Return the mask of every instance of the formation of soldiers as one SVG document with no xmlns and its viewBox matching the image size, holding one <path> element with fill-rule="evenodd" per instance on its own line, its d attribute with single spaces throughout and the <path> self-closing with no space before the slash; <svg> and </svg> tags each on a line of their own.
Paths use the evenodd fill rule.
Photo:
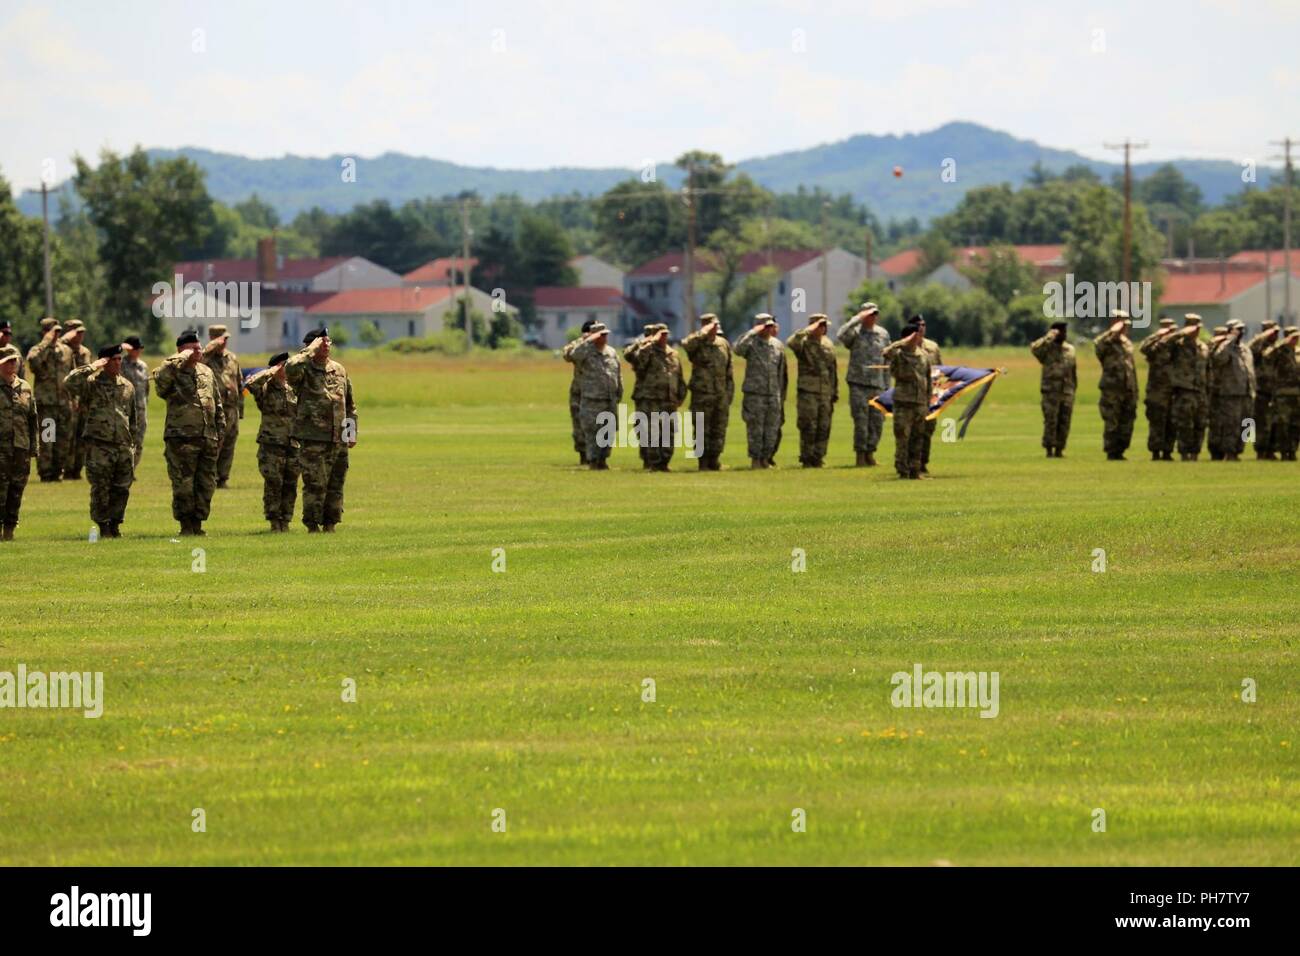
<svg viewBox="0 0 1300 956">
<path fill-rule="evenodd" d="M 331 342 L 324 326 L 306 333 L 301 351 L 272 356 L 269 366 L 245 381 L 224 325 L 210 325 L 205 348 L 194 330 L 181 333 L 174 352 L 151 373 L 141 357 L 141 340 L 135 336 L 100 349 L 95 359 L 84 345 L 85 327 L 75 320 L 62 325 L 50 317 L 41 322 L 42 338 L 25 357 L 12 344 L 10 323 L 0 323 L 0 540 L 13 540 L 33 456 L 41 482 L 77 480 L 84 468 L 90 487 L 90 512 L 100 538 L 119 538 L 146 435 L 150 386 L 167 407 L 163 436 L 165 461 L 172 490 L 172 510 L 182 535 L 203 535 L 215 490 L 227 487 L 243 412 L 243 389 L 250 391 L 262 414 L 258 438 L 258 467 L 263 479 L 263 510 L 273 532 L 287 532 L 296 504 L 298 479 L 302 479 L 302 521 L 309 532 L 333 532 L 342 519 L 349 449 L 356 445 L 356 410 L 350 381 L 343 366 L 331 358 Z M 24 379 L 27 368 L 33 375 L 32 386 Z"/>
<path fill-rule="evenodd" d="M 838 358 L 826 314 L 815 314 L 784 343 L 778 336 L 778 322 L 768 313 L 757 314 L 754 324 L 732 346 L 723 335 L 719 318 L 710 312 L 701 316 L 701 327 L 681 343 L 692 364 L 689 385 L 665 324 L 651 324 L 621 352 L 636 377 L 632 396 L 639 414 L 669 422 L 669 431 L 638 445 L 644 469 L 668 472 L 676 443 L 677 413 L 690 393 L 690 409 L 703 431 L 699 470 L 719 470 L 735 390 L 733 354 L 746 359 L 741 412 L 746 430 L 751 469 L 776 468 L 789 383 L 786 349 L 795 356 L 799 461 L 806 468 L 823 468 L 839 391 Z M 848 380 L 857 467 L 874 467 L 885 415 L 870 402 L 895 383 L 896 469 L 901 478 L 928 478 L 929 449 L 935 423 L 928 415 L 932 372 L 941 362 L 938 344 L 926 338 L 924 318 L 916 315 L 905 328 L 905 337 L 892 345 L 887 331 L 878 325 L 879 307 L 867 301 L 838 333 L 838 343 L 849 348 Z M 579 337 L 562 349 L 562 357 L 574 366 L 569 399 L 573 442 L 580 464 L 596 470 L 607 470 L 610 445 L 599 424 L 615 415 L 624 390 L 619 355 L 608 343 L 609 329 L 600 322 L 586 322 Z"/>
<path fill-rule="evenodd" d="M 1204 446 L 1212 460 L 1238 461 L 1253 429 L 1256 458 L 1294 461 L 1300 438 L 1300 364 L 1296 361 L 1300 328 L 1281 329 L 1274 320 L 1264 322 L 1260 334 L 1244 342 L 1245 324 L 1235 319 L 1214 328 L 1208 341 L 1203 338 L 1202 316 L 1188 312 L 1180 328 L 1172 317 L 1161 318 L 1158 330 L 1143 340 L 1138 349 L 1149 364 L 1144 406 L 1148 425 L 1148 449 L 1154 461 L 1172 461 L 1175 449 L 1183 461 L 1197 461 Z M 1128 332 L 1133 324 L 1126 313 L 1115 309 L 1110 326 L 1093 340 L 1101 370 L 1099 410 L 1103 421 L 1103 448 L 1109 460 L 1124 460 L 1131 441 L 1139 396 L 1134 351 Z M 1044 427 L 1042 443 L 1049 457 L 1061 457 L 1067 440 L 1077 383 L 1076 350 L 1067 340 L 1068 323 L 1058 322 L 1029 348 L 1042 367 L 1041 388 Z"/>
</svg>

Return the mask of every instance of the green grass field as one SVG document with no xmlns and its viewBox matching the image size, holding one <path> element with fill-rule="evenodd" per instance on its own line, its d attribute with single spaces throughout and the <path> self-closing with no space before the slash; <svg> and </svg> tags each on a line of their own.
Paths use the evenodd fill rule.
<svg viewBox="0 0 1300 956">
<path fill-rule="evenodd" d="M 737 401 L 722 473 L 700 473 L 679 452 L 672 475 L 642 473 L 634 448 L 615 451 L 610 473 L 578 470 L 568 434 L 566 364 L 543 356 L 458 360 L 345 355 L 361 412 L 343 525 L 334 537 L 266 534 L 255 462 L 256 411 L 250 399 L 231 490 L 218 492 L 204 547 L 207 572 L 191 571 L 193 539 L 175 539 L 161 448 L 162 403 L 153 400 L 148 447 L 120 541 L 90 542 L 86 485 L 29 483 L 18 541 L 0 547 L 8 619 L 0 634 L 0 669 L 103 671 L 106 701 L 99 721 L 65 710 L 0 710 L 0 864 L 1294 864 L 1300 861 L 1300 652 L 1296 571 L 1300 563 L 1300 467 L 1282 463 L 1149 463 L 1140 419 L 1129 463 L 1102 458 L 1094 360 L 1080 350 L 1082 388 L 1066 460 L 1041 457 L 1036 367 L 1024 352 L 961 353 L 947 360 L 1007 366 L 963 443 L 935 445 L 932 482 L 897 481 L 887 433 L 880 469 L 854 469 L 847 401 L 837 407 L 827 469 L 799 470 L 792 406 L 778 471 L 749 472 Z M 892 708 L 890 676 L 919 662 L 927 669 L 1000 672 L 1000 716 L 981 720 L 973 710 Z M 207 832 L 191 832 L 192 808 L 205 809 Z M 1258 702 L 1241 701 L 1243 679 L 1257 681 Z M 357 681 L 357 703 L 340 700 L 344 679 Z M 806 810 L 807 832 L 791 832 L 793 809 Z M 792 549 L 806 551 L 807 572 L 792 573 Z M 1092 572 L 1094 548 L 1106 549 L 1107 572 Z M 505 548 L 507 572 L 492 572 L 494 548 Z M 494 809 L 506 810 L 507 832 L 492 831 Z M 1093 832 L 1093 809 L 1106 810 L 1106 832 Z M 656 702 L 642 702 L 644 679 L 656 681 Z"/>
</svg>

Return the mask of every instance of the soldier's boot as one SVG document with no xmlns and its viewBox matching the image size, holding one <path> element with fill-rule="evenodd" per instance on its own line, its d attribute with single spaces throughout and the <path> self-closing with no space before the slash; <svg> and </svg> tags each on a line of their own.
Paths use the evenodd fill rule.
<svg viewBox="0 0 1300 956">
<path fill-rule="evenodd" d="M 579 452 L 579 465 L 584 466 L 588 464 L 588 461 L 585 454 Z"/>
<path fill-rule="evenodd" d="M 768 467 L 764 460 L 757 458 L 751 458 L 751 470 L 760 470 Z"/>
<path fill-rule="evenodd" d="M 1152 454 L 1152 461 L 1159 461 L 1163 460 L 1163 453 L 1159 451 L 1153 451 Z"/>
<path fill-rule="evenodd" d="M 702 471 L 707 470 L 712 470 L 711 468 L 710 459 L 705 457 L 701 457 L 697 460 L 698 470 Z"/>
<path fill-rule="evenodd" d="M 206 532 L 202 527 L 202 522 L 196 519 L 192 521 L 192 533 L 197 536 L 206 536 Z"/>
<path fill-rule="evenodd" d="M 867 452 L 869 453 L 865 453 L 865 465 L 868 467 L 876 467 L 878 463 L 873 453 Z"/>
<path fill-rule="evenodd" d="M 856 458 L 855 467 L 866 467 L 866 460 L 867 456 L 865 452 L 859 451 L 856 454 Z"/>
<path fill-rule="evenodd" d="M 112 526 L 110 522 L 95 522 L 99 530 L 99 535 L 101 539 L 109 538 L 113 537 L 111 531 Z"/>
<path fill-rule="evenodd" d="M 304 522 L 305 525 L 309 534 L 312 533 L 319 533 L 320 529 L 316 523 L 308 522 Z"/>
<path fill-rule="evenodd" d="M 1056 457 L 1056 449 L 1051 447 L 1046 449 L 1046 458 L 1052 458 Z"/>
<path fill-rule="evenodd" d="M 0 540 L 6 541 L 10 541 L 14 540 L 14 536 L 16 525 L 5 525 L 0 530 Z"/>
<path fill-rule="evenodd" d="M 769 468 L 777 468 L 778 465 L 774 457 L 765 460 L 765 466 Z"/>
<path fill-rule="evenodd" d="M 228 489 L 228 480 L 222 479 L 217 482 L 216 487 L 218 489 Z"/>
<path fill-rule="evenodd" d="M 335 533 L 335 524 L 327 523 L 327 524 L 322 525 L 321 531 L 327 533 Z"/>
<path fill-rule="evenodd" d="M 113 538 L 121 538 L 120 526 L 120 522 L 109 522 L 107 525 L 107 536 Z"/>
<path fill-rule="evenodd" d="M 1162 453 L 1162 460 L 1167 461 L 1171 461 L 1173 460 L 1171 451 L 1166 451 Z"/>
<path fill-rule="evenodd" d="M 1055 458 L 1063 458 L 1064 456 L 1062 447 L 1057 447 L 1055 450 Z"/>
<path fill-rule="evenodd" d="M 919 470 L 915 469 L 909 469 L 905 475 L 901 475 L 899 476 L 909 480 L 920 480 L 920 475 Z"/>
</svg>

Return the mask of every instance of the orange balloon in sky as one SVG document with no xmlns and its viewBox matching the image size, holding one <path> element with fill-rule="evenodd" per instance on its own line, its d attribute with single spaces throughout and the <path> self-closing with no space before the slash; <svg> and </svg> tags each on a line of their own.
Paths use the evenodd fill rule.
<svg viewBox="0 0 1300 956">
<path fill-rule="evenodd" d="M 903 168 L 900 166 L 893 166 L 893 175 L 897 178 L 901 178 L 903 175 Z"/>
</svg>

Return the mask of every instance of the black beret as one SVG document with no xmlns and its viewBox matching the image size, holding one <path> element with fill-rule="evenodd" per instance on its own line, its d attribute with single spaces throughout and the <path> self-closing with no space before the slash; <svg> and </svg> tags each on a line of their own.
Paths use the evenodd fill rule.
<svg viewBox="0 0 1300 956">
<path fill-rule="evenodd" d="M 113 344 L 115 345 L 105 346 L 98 351 L 98 357 L 104 359 L 118 357 L 122 354 L 121 344 Z"/>
<path fill-rule="evenodd" d="M 124 343 L 135 349 L 142 349 L 142 342 L 138 335 L 131 335 L 124 338 Z"/>
<path fill-rule="evenodd" d="M 1061 320 L 1051 323 L 1050 328 L 1054 330 L 1061 330 L 1063 331 L 1068 329 L 1068 322 Z"/>
<path fill-rule="evenodd" d="M 269 365 L 274 366 L 286 362 L 290 354 L 287 352 L 282 352 L 272 356 L 269 360 Z"/>
<path fill-rule="evenodd" d="M 328 331 L 327 327 L 323 325 L 319 327 L 311 330 L 306 333 L 303 340 L 303 345 L 309 345 L 316 339 L 324 336 L 328 336 Z"/>
<path fill-rule="evenodd" d="M 582 323 L 581 329 L 584 334 L 589 333 L 596 320 L 592 319 L 588 319 Z"/>
<path fill-rule="evenodd" d="M 12 331 L 12 326 L 10 320 L 0 320 L 0 331 Z"/>
<path fill-rule="evenodd" d="M 196 344 L 200 341 L 196 332 L 192 330 L 188 330 L 181 333 L 176 340 L 176 344 L 178 348 L 188 344 Z"/>
<path fill-rule="evenodd" d="M 919 316 L 914 316 L 906 322 L 903 328 L 903 334 L 909 335 L 919 330 L 923 321 Z"/>
</svg>

